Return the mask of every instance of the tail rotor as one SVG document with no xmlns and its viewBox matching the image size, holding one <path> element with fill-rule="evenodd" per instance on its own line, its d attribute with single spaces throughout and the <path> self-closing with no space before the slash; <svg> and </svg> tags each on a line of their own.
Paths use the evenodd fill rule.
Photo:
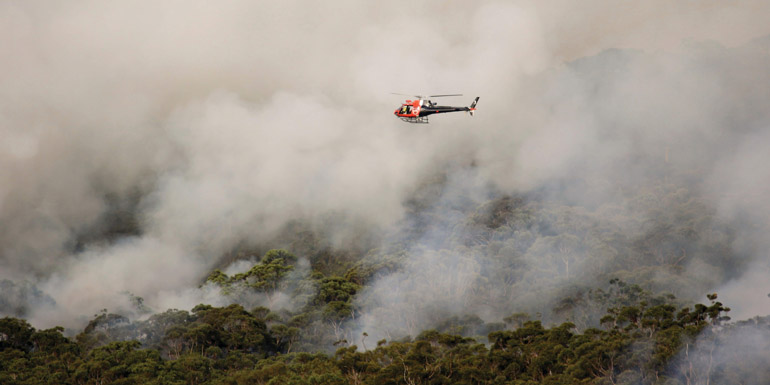
<svg viewBox="0 0 770 385">
<path fill-rule="evenodd" d="M 472 117 L 474 115 L 477 103 L 479 99 L 479 97 L 476 97 L 470 106 L 468 111 Z"/>
</svg>

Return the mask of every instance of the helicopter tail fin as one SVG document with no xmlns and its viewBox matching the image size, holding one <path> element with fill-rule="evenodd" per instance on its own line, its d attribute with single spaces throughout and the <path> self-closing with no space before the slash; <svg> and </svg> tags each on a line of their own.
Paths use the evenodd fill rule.
<svg viewBox="0 0 770 385">
<path fill-rule="evenodd" d="M 474 101 L 472 103 L 469 108 L 469 112 L 471 116 L 474 116 L 476 106 L 479 99 L 479 97 L 476 97 Z"/>
</svg>

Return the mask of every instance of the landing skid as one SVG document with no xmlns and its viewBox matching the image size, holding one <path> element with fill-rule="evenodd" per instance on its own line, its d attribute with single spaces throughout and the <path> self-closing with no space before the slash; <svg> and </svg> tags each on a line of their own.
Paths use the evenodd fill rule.
<svg viewBox="0 0 770 385">
<path fill-rule="evenodd" d="M 421 123 L 425 124 L 429 123 L 427 115 L 422 117 L 398 117 L 402 120 L 409 123 Z"/>
</svg>

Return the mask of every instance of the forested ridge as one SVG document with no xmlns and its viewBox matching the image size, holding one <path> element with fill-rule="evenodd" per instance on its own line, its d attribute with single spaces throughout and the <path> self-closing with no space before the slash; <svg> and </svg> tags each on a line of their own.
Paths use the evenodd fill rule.
<svg viewBox="0 0 770 385">
<path fill-rule="evenodd" d="M 22 318 L 4 317 L 0 322 L 0 383 L 7 384 L 59 383 L 64 384 L 305 384 L 509 384 L 689 384 L 764 383 L 770 376 L 770 317 L 732 321 L 716 293 L 709 293 L 704 304 L 688 300 L 710 283 L 684 267 L 696 261 L 721 280 L 731 275 L 737 261 L 729 247 L 733 237 L 730 226 L 715 219 L 709 206 L 682 186 L 651 183 L 620 203 L 632 213 L 653 213 L 643 219 L 620 210 L 617 200 L 581 206 L 563 200 L 530 196 L 499 196 L 477 203 L 461 195 L 446 197 L 446 179 L 438 178 L 415 193 L 410 205 L 412 213 L 398 229 L 375 240 L 352 235 L 347 248 L 330 245 L 322 233 L 295 222 L 274 242 L 286 247 L 260 252 L 260 245 L 243 245 L 226 256 L 223 268 L 213 270 L 200 285 L 231 304 L 218 307 L 202 303 L 189 311 L 172 309 L 157 313 L 129 292 L 135 308 L 130 317 L 103 309 L 83 330 L 68 338 L 61 327 L 38 331 Z M 390 303 L 372 287 L 386 283 L 397 299 Z M 249 267 L 228 275 L 222 269 L 230 262 Z"/>
<path fill-rule="evenodd" d="M 147 346 L 136 340 L 115 341 L 126 320 L 111 314 L 98 315 L 74 340 L 63 337 L 61 328 L 36 330 L 23 320 L 7 317 L 0 320 L 0 380 L 5 384 L 206 384 L 335 384 L 340 383 L 363 384 L 573 384 L 578 383 L 641 384 L 762 383 L 770 376 L 767 354 L 756 354 L 770 349 L 767 343 L 727 358 L 716 352 L 748 330 L 770 330 L 770 318 L 759 318 L 736 323 L 725 322 L 727 309 L 711 294 L 709 303 L 679 308 L 659 299 L 634 301 L 626 305 L 610 308 L 601 321 L 602 327 L 578 331 L 572 322 L 545 328 L 539 320 L 527 320 L 523 315 L 508 317 L 501 329 L 488 334 L 488 345 L 475 338 L 432 330 L 423 331 L 413 339 L 374 342 L 365 351 L 354 345 L 341 347 L 332 354 L 291 351 L 298 331 L 307 325 L 300 319 L 292 319 L 285 323 L 262 307 L 249 312 L 239 305 L 217 308 L 201 304 L 190 312 L 173 310 L 154 315 L 136 327 Z M 639 289 L 616 281 L 623 292 Z M 366 348 L 365 333 L 360 343 Z"/>
</svg>

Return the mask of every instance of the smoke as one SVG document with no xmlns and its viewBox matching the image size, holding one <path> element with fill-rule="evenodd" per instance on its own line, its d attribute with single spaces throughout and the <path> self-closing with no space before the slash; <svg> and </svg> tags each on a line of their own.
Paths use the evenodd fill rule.
<svg viewBox="0 0 770 385">
<path fill-rule="evenodd" d="M 473 162 L 481 178 L 510 193 L 540 191 L 555 201 L 590 209 L 586 212 L 555 213 L 535 235 L 521 228 L 510 232 L 504 246 L 515 252 L 495 255 L 494 234 L 484 247 L 457 248 L 457 228 L 439 228 L 446 233 L 420 240 L 402 270 L 379 280 L 359 301 L 363 311 L 359 328 L 376 338 L 407 335 L 428 327 L 436 327 L 445 317 L 475 314 L 492 323 L 523 309 L 553 322 L 554 298 L 573 295 L 571 288 L 597 284 L 610 272 L 656 291 L 670 291 L 690 301 L 711 290 L 729 292 L 725 298 L 743 318 L 766 313 L 768 304 L 762 272 L 767 272 L 766 235 L 766 155 L 767 99 L 767 37 L 732 48 L 713 41 L 689 41 L 669 52 L 637 50 L 609 50 L 535 73 L 520 70 L 516 84 L 502 79 L 502 84 L 514 84 L 507 96 L 516 113 L 502 106 L 505 116 L 488 116 L 481 126 Z M 618 238 L 635 240 L 654 251 L 651 255 L 631 254 L 626 259 L 614 257 L 634 250 L 613 250 L 614 240 L 591 238 L 592 234 L 558 222 L 574 216 L 588 228 L 593 223 L 603 229 L 617 229 Z M 517 277 L 494 277 L 497 257 L 519 266 Z M 462 223 L 482 200 L 472 198 L 453 223 Z M 439 200 L 435 209 L 443 212 L 458 207 Z M 650 182 L 659 186 L 658 191 L 637 191 Z M 450 194 L 464 189 L 450 182 L 446 188 Z M 688 224 L 690 230 L 669 226 L 675 223 Z M 656 264 L 669 266 L 668 270 L 651 268 Z M 436 244 L 435 240 L 455 237 L 448 242 Z M 484 192 L 487 187 L 482 183 L 476 191 Z"/>
<path fill-rule="evenodd" d="M 749 384 L 762 384 L 767 380 L 769 362 L 766 352 L 770 344 L 770 332 L 766 318 L 757 317 L 726 327 L 707 327 L 695 340 L 685 342 L 685 346 L 673 360 L 668 370 L 674 376 L 681 380 L 695 384 L 720 383 L 736 381 Z"/>
<path fill-rule="evenodd" d="M 404 203 L 427 179 L 453 165 L 473 163 L 473 170 L 450 167 L 452 182 L 437 207 L 446 208 L 458 196 L 467 205 L 479 204 L 497 194 L 542 191 L 579 204 L 623 199 L 617 188 L 648 176 L 652 162 L 666 163 L 677 169 L 702 168 L 709 177 L 704 184 L 722 218 L 738 223 L 766 189 L 761 146 L 752 146 L 767 123 L 767 43 L 750 39 L 770 33 L 763 18 L 768 6 L 752 2 L 673 5 L 659 0 L 630 11 L 601 0 L 584 4 L 486 1 L 469 4 L 394 2 L 370 5 L 352 1 L 318 4 L 296 1 L 251 3 L 242 1 L 109 4 L 92 0 L 70 3 L 9 1 L 0 5 L 0 219 L 0 279 L 36 287 L 53 301 L 30 302 L 27 315 L 36 326 L 76 326 L 99 309 L 118 310 L 132 306 L 125 292 L 142 297 L 151 309 L 186 308 L 198 300 L 217 303 L 212 293 L 196 287 L 227 251 L 243 242 L 267 242 L 292 220 L 320 224 L 333 214 L 356 226 L 336 226 L 332 240 L 362 229 L 375 233 L 410 221 Z M 415 247 L 403 277 L 426 276 L 425 299 L 450 314 L 464 311 L 452 303 L 473 287 L 466 274 L 485 267 L 485 259 L 448 252 L 434 239 L 447 238 L 438 230 Z M 438 115 L 428 127 L 408 126 L 389 115 L 400 101 L 389 92 L 441 93 L 464 92 L 466 96 L 447 103 L 467 105 L 475 95 L 481 96 L 477 117 Z M 392 288 L 405 282 L 394 275 L 376 283 L 369 299 L 395 306 L 414 306 L 412 299 L 389 296 Z M 768 263 L 755 232 L 740 232 L 740 252 L 752 263 Z M 766 216 L 755 215 L 758 230 L 766 227 Z M 624 222 L 631 237 L 642 227 Z M 569 279 L 586 279 L 574 268 Z M 744 291 L 739 275 L 731 286 Z"/>
</svg>

